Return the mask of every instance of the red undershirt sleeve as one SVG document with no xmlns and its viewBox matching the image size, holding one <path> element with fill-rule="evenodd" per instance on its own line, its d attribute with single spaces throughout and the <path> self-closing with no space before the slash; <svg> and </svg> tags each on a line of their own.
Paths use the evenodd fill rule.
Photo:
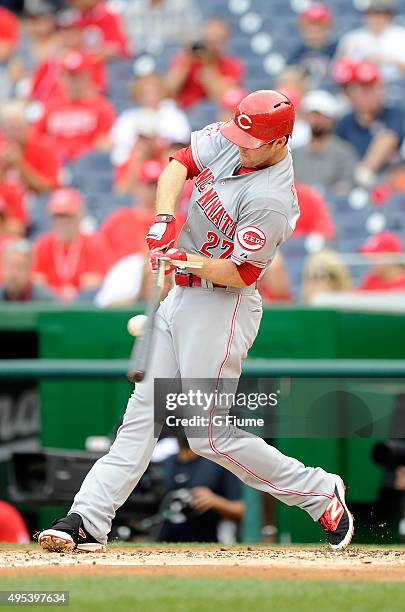
<svg viewBox="0 0 405 612">
<path fill-rule="evenodd" d="M 177 151 L 174 155 L 169 158 L 169 162 L 174 159 L 183 165 L 187 168 L 187 179 L 191 179 L 200 174 L 200 171 L 195 162 L 193 156 L 192 151 L 192 147 L 188 146 Z"/>
<path fill-rule="evenodd" d="M 249 286 L 256 282 L 259 276 L 263 269 L 253 265 L 247 262 L 237 266 L 237 270 L 240 276 L 246 285 Z"/>
</svg>

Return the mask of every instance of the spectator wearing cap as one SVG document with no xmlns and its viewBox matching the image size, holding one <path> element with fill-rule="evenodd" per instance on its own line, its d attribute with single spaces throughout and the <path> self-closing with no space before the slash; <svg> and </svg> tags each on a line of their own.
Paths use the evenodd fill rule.
<svg viewBox="0 0 405 612">
<path fill-rule="evenodd" d="M 52 230 L 37 239 L 34 246 L 34 266 L 35 278 L 49 288 L 55 291 L 61 300 L 68 302 L 73 301 L 80 292 L 86 292 L 98 289 L 111 262 L 108 246 L 102 236 L 97 234 L 89 235 L 81 232 L 80 225 L 83 212 L 83 202 L 80 193 L 73 189 L 60 189 L 53 193 L 48 203 L 48 211 L 52 218 Z"/>
<path fill-rule="evenodd" d="M 405 28 L 395 23 L 394 19 L 396 0 L 367 0 L 363 5 L 362 11 L 363 15 L 363 27 L 350 31 L 341 39 L 338 49 L 338 56 L 351 58 L 355 60 L 367 60 L 377 63 L 381 68 L 384 78 L 388 80 L 396 80 L 402 77 L 405 70 Z"/>
<path fill-rule="evenodd" d="M 301 109 L 310 127 L 311 133 L 311 139 L 308 144 L 294 149 L 293 157 L 294 161 L 295 176 L 297 181 L 318 187 L 335 194 L 343 194 L 348 192 L 353 184 L 354 169 L 357 162 L 357 154 L 352 146 L 335 135 L 336 122 L 339 114 L 339 105 L 334 96 L 328 92 L 320 90 L 315 90 L 305 95 L 301 104 Z"/>
<path fill-rule="evenodd" d="M 301 38 L 300 42 L 287 59 L 287 64 L 300 66 L 304 71 L 305 75 L 310 78 L 311 87 L 316 87 L 328 77 L 330 63 L 336 52 L 337 46 L 337 42 L 333 40 L 333 15 L 331 10 L 326 4 L 320 3 L 313 3 L 299 14 L 298 27 Z"/>
<path fill-rule="evenodd" d="M 346 62 L 343 68 L 335 71 L 335 76 L 344 88 L 345 93 L 352 105 L 352 110 L 337 123 L 337 136 L 350 143 L 356 150 L 360 160 L 355 173 L 355 178 L 357 182 L 365 186 L 370 186 L 375 182 L 377 173 L 385 167 L 398 154 L 404 135 L 405 116 L 401 108 L 387 105 L 384 100 L 384 90 L 379 69 L 375 63 L 363 62 Z"/>
<path fill-rule="evenodd" d="M 57 50 L 54 55 L 38 65 L 31 77 L 31 84 L 30 97 L 45 104 L 55 101 L 63 100 L 65 93 L 62 76 L 64 58 L 73 53 L 81 53 L 89 69 L 92 82 L 97 92 L 102 93 L 107 89 L 105 62 L 103 58 L 96 54 L 83 49 L 83 33 L 76 11 L 63 11 L 57 15 L 57 31 L 58 39 Z"/>
<path fill-rule="evenodd" d="M 359 287 L 360 291 L 405 291 L 405 268 L 403 262 L 395 261 L 396 257 L 400 256 L 404 251 L 403 245 L 399 237 L 395 233 L 388 231 L 384 231 L 370 237 L 358 251 L 363 254 L 374 258 L 375 262 L 372 264 L 370 269 L 363 279 Z M 389 263 L 383 260 L 388 258 L 391 254 L 393 261 Z"/>
<path fill-rule="evenodd" d="M 133 191 L 135 198 L 133 207 L 120 208 L 113 212 L 104 222 L 101 227 L 100 232 L 106 240 L 113 255 L 114 262 L 128 255 L 139 253 L 146 253 L 147 247 L 145 240 L 145 236 L 150 226 L 154 222 L 157 184 L 160 175 L 163 169 L 163 164 L 155 160 L 146 160 L 139 165 L 137 181 Z M 182 222 L 177 214 L 177 229 L 180 230 Z"/>
<path fill-rule="evenodd" d="M 37 123 L 36 127 L 38 134 L 45 134 L 52 138 L 59 154 L 63 160 L 71 161 L 86 153 L 96 150 L 105 150 L 110 146 L 109 133 L 115 118 L 114 108 L 106 98 L 98 94 L 93 85 L 90 68 L 85 56 L 79 52 L 72 52 L 63 59 L 62 66 L 62 76 L 65 95 L 62 101 L 54 101 L 45 107 L 43 115 Z"/>
<path fill-rule="evenodd" d="M 10 175 L 9 169 L 10 167 L 7 158 L 8 145 L 6 140 L 0 136 L 0 216 L 2 214 L 1 231 L 6 231 L 9 235 L 17 237 L 25 234 L 28 222 L 28 216 L 25 204 L 25 191 L 21 185 L 14 176 Z"/>
<path fill-rule="evenodd" d="M 186 143 L 190 141 L 191 131 L 187 116 L 177 105 L 174 100 L 166 97 L 165 85 L 162 77 L 155 72 L 135 79 L 130 86 L 130 95 L 136 107 L 125 111 L 118 117 L 113 126 L 110 135 L 113 146 L 112 158 L 119 169 L 119 181 L 122 193 L 131 189 L 131 177 L 136 177 L 136 170 L 131 165 L 130 160 L 160 157 L 170 144 L 178 142 Z M 142 137 L 153 139 L 155 144 L 142 142 Z"/>
<path fill-rule="evenodd" d="M 6 242 L 2 250 L 1 259 L 2 275 L 2 285 L 0 285 L 0 302 L 51 302 L 56 301 L 55 295 L 45 287 L 40 284 L 33 282 L 32 265 L 32 248 L 30 243 L 26 240 L 21 239 L 19 240 L 10 240 Z"/>
<path fill-rule="evenodd" d="M 190 44 L 199 37 L 202 27 L 202 19 L 199 4 L 196 0 L 132 0 L 123 6 L 123 16 L 128 34 L 133 48 L 139 53 L 150 53 L 155 55 L 163 50 L 168 45 L 181 45 Z"/>
<path fill-rule="evenodd" d="M 170 94 L 175 97 L 181 108 L 188 108 L 201 101 L 207 99 L 218 100 L 226 90 L 241 83 L 245 69 L 240 59 L 225 53 L 225 47 L 230 36 L 230 28 L 227 22 L 220 18 L 212 18 L 205 22 L 202 32 L 202 40 L 196 42 L 176 55 L 173 60 L 168 72 L 166 83 L 167 88 Z"/>
<path fill-rule="evenodd" d="M 60 182 L 61 164 L 53 143 L 47 135 L 37 135 L 27 119 L 27 108 L 24 102 L 13 100 L 0 105 L 1 128 L 6 139 L 5 149 L 3 153 L 3 159 L 8 171 L 12 171 L 27 190 L 39 193 L 48 191 L 57 188 Z"/>
<path fill-rule="evenodd" d="M 312 234 L 317 234 L 328 240 L 332 239 L 335 234 L 335 226 L 326 201 L 319 191 L 315 188 L 302 183 L 297 182 L 295 185 L 300 211 L 300 216 L 298 220 L 294 231 L 293 238 L 300 236 Z"/>
<path fill-rule="evenodd" d="M 85 50 L 94 53 L 107 60 L 118 58 L 126 58 L 129 54 L 129 49 L 126 36 L 120 15 L 112 8 L 109 3 L 102 0 L 68 0 L 68 5 L 72 8 L 77 10 L 79 23 L 83 31 L 83 42 Z"/>
</svg>

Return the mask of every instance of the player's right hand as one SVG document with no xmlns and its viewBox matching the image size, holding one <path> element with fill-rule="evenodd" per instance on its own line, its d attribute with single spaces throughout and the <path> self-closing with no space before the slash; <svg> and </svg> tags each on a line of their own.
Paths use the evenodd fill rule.
<svg viewBox="0 0 405 612">
<path fill-rule="evenodd" d="M 151 251 L 150 256 L 150 261 L 152 272 L 156 272 L 158 267 L 158 259 L 162 260 L 166 262 L 166 266 L 165 275 L 170 274 L 174 269 L 175 271 L 176 266 L 170 264 L 172 260 L 178 260 L 187 261 L 187 254 L 182 250 L 178 250 L 174 248 L 164 251 L 159 249 L 155 249 Z"/>
<path fill-rule="evenodd" d="M 149 230 L 146 236 L 146 241 L 150 250 L 157 249 L 166 250 L 173 246 L 175 242 L 176 229 L 175 226 L 175 217 L 167 214 L 161 214 L 155 216 L 155 222 Z"/>
</svg>

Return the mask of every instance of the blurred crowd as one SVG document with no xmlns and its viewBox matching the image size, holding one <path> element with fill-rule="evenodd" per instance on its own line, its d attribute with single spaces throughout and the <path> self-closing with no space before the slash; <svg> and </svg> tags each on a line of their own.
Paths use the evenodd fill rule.
<svg viewBox="0 0 405 612">
<path fill-rule="evenodd" d="M 289 49 L 275 49 L 263 59 L 264 30 L 259 33 L 266 4 L 258 0 L 215 0 L 215 12 L 199 0 L 0 0 L 0 301 L 92 302 L 101 307 L 130 304 L 150 297 L 152 285 L 144 237 L 154 218 L 154 204 L 158 177 L 173 153 L 189 144 L 191 132 L 210 122 L 228 120 L 241 99 L 252 89 L 278 89 L 290 97 L 297 110 L 296 127 L 291 141 L 301 215 L 294 236 L 258 283 L 264 301 L 312 300 L 323 292 L 405 291 L 405 101 L 405 0 L 344 0 L 347 22 L 337 10 L 339 2 L 284 1 L 285 15 L 272 17 L 270 30 L 276 32 L 290 19 Z M 185 217 L 192 186 L 188 180 L 179 204 L 178 229 Z M 349 263 L 361 264 L 356 272 Z"/>
</svg>

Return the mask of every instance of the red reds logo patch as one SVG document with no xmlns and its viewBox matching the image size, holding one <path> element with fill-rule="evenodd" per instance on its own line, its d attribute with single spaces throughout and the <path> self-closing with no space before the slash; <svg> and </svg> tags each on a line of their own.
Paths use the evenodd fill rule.
<svg viewBox="0 0 405 612">
<path fill-rule="evenodd" d="M 249 251 L 257 251 L 264 247 L 266 243 L 266 236 L 262 230 L 253 226 L 248 226 L 237 231 L 237 237 L 238 241 L 243 248 Z"/>
</svg>

